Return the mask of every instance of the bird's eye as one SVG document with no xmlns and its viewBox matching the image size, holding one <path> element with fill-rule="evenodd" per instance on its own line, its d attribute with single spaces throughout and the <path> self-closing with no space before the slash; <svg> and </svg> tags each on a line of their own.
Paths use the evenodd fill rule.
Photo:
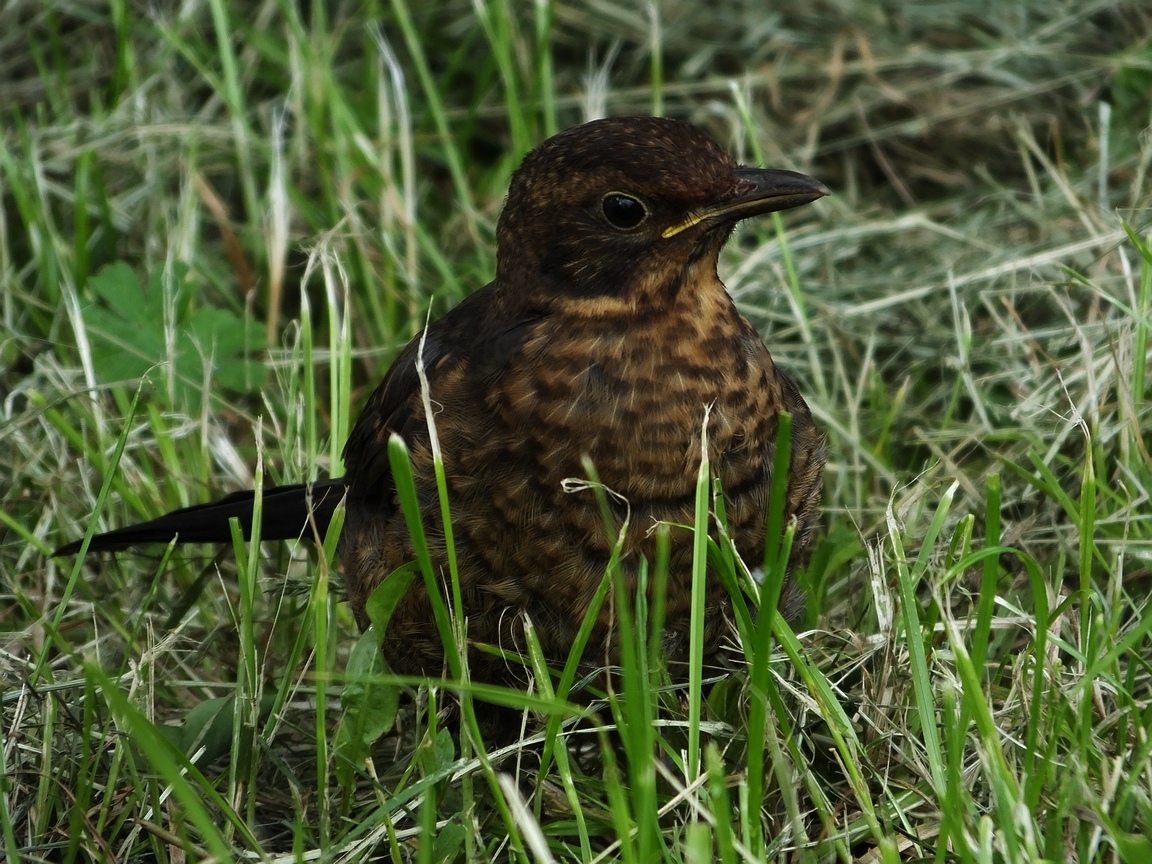
<svg viewBox="0 0 1152 864">
<path fill-rule="evenodd" d="M 605 217 L 612 226 L 620 230 L 629 230 L 638 226 L 648 215 L 647 209 L 643 203 L 633 196 L 613 191 L 602 198 L 602 209 Z"/>
</svg>

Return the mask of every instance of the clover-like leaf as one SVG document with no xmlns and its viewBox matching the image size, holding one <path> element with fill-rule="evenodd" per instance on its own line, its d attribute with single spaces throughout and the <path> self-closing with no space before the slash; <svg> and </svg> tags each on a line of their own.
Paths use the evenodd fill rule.
<svg viewBox="0 0 1152 864">
<path fill-rule="evenodd" d="M 220 399 L 222 392 L 246 390 L 263 377 L 263 363 L 255 356 L 264 346 L 263 335 L 256 323 L 221 308 L 194 304 L 189 267 L 176 261 L 168 271 L 154 267 L 144 285 L 127 263 L 117 262 L 106 266 L 88 280 L 88 290 L 94 302 L 82 310 L 99 384 L 133 382 L 159 367 L 168 367 L 157 380 L 173 375 L 175 406 L 194 414 L 199 412 L 205 393 Z"/>
</svg>

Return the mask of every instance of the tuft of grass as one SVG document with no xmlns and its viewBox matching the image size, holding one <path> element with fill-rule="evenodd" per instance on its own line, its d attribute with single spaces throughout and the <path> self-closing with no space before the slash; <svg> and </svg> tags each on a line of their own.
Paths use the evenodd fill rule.
<svg viewBox="0 0 1152 864">
<path fill-rule="evenodd" d="M 1152 437 L 1148 364 L 1152 282 L 1149 13 L 1138 4 L 1101 0 L 979 6 L 857 0 L 841 6 L 667 3 L 649 7 L 586 2 L 308 5 L 209 2 L 176 9 L 18 0 L 0 10 L 0 555 L 0 713 L 0 837 L 6 857 L 69 861 L 257 857 L 272 859 L 719 861 L 882 859 L 1138 861 L 1149 858 L 1150 620 Z M 337 474 L 350 416 L 394 354 L 426 321 L 492 278 L 495 221 L 510 172 L 528 147 L 599 106 L 612 114 L 662 112 L 700 122 L 745 161 L 811 171 L 836 191 L 831 200 L 740 231 L 724 256 L 725 282 L 829 431 L 825 526 L 795 576 L 809 602 L 795 632 L 772 610 L 776 583 L 757 584 L 724 537 L 723 496 L 702 476 L 696 563 L 728 586 L 736 608 L 725 670 L 693 669 L 687 685 L 672 683 L 659 661 L 661 558 L 643 573 L 653 591 L 630 597 L 608 570 L 600 590 L 631 633 L 611 693 L 570 664 L 551 675 L 527 629 L 529 692 L 470 683 L 464 665 L 433 687 L 385 672 L 371 631 L 359 637 L 344 605 L 332 548 L 174 549 L 65 563 L 45 557 L 57 543 L 239 488 Z M 522 713 L 522 736 L 509 744 L 486 741 L 470 709 L 487 701 Z M 442 611 L 449 644 L 461 620 L 456 601 Z M 445 727 L 454 704 L 467 716 L 462 736 Z"/>
</svg>

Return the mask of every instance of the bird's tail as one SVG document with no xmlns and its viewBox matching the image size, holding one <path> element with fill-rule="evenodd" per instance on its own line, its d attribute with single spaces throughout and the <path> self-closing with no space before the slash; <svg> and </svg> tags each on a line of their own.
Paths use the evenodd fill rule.
<svg viewBox="0 0 1152 864">
<path fill-rule="evenodd" d="M 113 551 L 148 543 L 167 543 L 176 537 L 180 543 L 230 543 L 232 538 L 229 519 L 238 518 L 243 536 L 251 538 L 255 493 L 249 490 L 229 494 L 216 502 L 179 509 L 152 520 L 95 535 L 89 546 L 89 551 Z M 262 497 L 261 539 L 282 540 L 313 536 L 313 523 L 320 537 L 324 537 L 335 510 L 344 497 L 347 485 L 342 477 L 318 482 L 274 487 L 264 490 Z M 75 554 L 82 546 L 82 540 L 66 544 L 55 551 L 54 556 Z"/>
</svg>

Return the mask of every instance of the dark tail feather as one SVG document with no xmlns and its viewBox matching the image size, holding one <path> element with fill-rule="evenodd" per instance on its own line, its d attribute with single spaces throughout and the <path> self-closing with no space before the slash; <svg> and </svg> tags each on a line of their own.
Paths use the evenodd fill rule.
<svg viewBox="0 0 1152 864">
<path fill-rule="evenodd" d="M 177 536 L 180 543 L 231 543 L 230 518 L 237 517 L 244 537 L 251 538 L 254 491 L 248 490 L 230 494 L 215 502 L 176 510 L 156 519 L 93 536 L 89 551 L 113 551 L 147 543 L 167 543 Z M 339 478 L 308 484 L 300 484 L 264 489 L 261 536 L 265 540 L 282 540 L 313 536 L 308 518 L 314 519 L 320 538 L 324 537 L 336 507 L 343 499 L 346 489 L 344 478 Z M 83 541 L 74 541 L 57 549 L 52 556 L 75 555 L 80 549 Z"/>
</svg>

